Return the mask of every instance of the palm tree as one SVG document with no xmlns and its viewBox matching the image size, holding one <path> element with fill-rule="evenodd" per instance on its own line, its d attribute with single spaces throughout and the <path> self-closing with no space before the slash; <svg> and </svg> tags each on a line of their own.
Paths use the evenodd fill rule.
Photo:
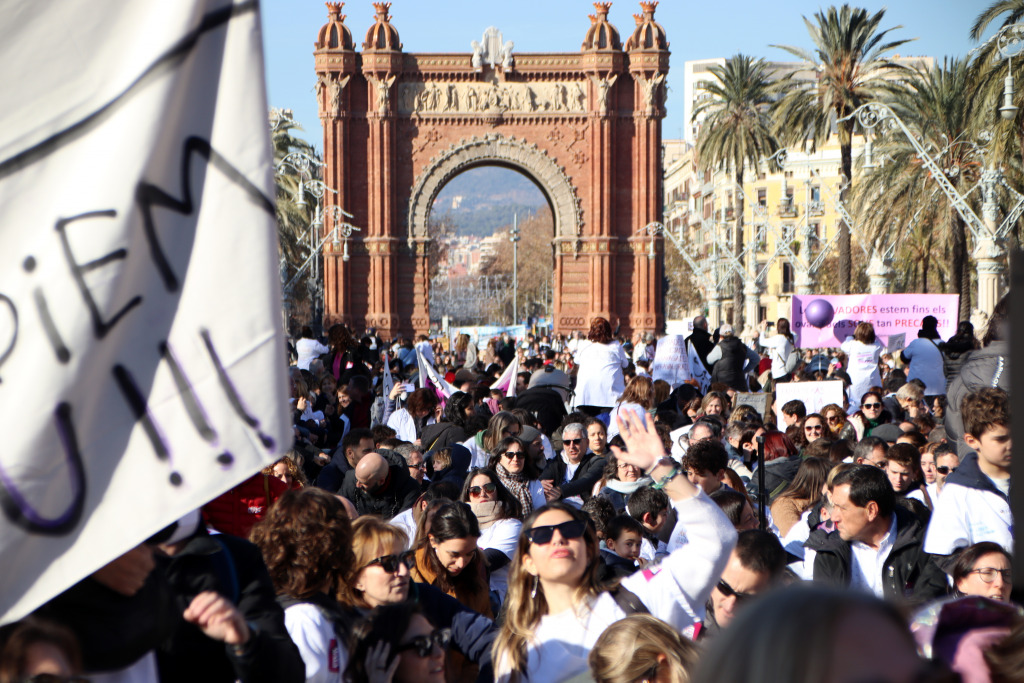
<svg viewBox="0 0 1024 683">
<path fill-rule="evenodd" d="M 789 145 L 802 145 L 812 151 L 829 139 L 834 127 L 839 137 L 842 174 L 852 183 L 852 138 L 856 125 L 853 119 L 842 120 L 863 103 L 878 99 L 892 86 L 886 76 L 903 68 L 883 56 L 910 40 L 885 41 L 887 34 L 901 26 L 879 31 L 885 9 L 871 16 L 866 9 L 854 8 L 844 4 L 841 8 L 831 7 L 814 15 L 814 22 L 803 18 L 815 47 L 813 52 L 791 46 L 775 45 L 807 62 L 808 68 L 818 72 L 818 81 L 809 87 L 792 87 L 780 103 L 776 118 L 779 135 Z M 851 251 L 850 226 L 841 220 L 839 226 L 839 287 L 842 294 L 849 294 L 851 277 Z M 845 203 L 849 187 L 847 182 L 840 192 L 839 200 Z"/>
<path fill-rule="evenodd" d="M 775 79 L 765 61 L 737 53 L 722 65 L 711 66 L 710 71 L 716 80 L 700 83 L 702 94 L 706 95 L 693 110 L 693 121 L 704 116 L 696 144 L 698 165 L 701 170 L 724 164 L 733 169 L 736 188 L 734 251 L 737 258 L 741 256 L 744 248 L 743 227 L 744 218 L 743 179 L 747 165 L 757 168 L 763 158 L 772 156 L 780 146 L 772 132 L 771 109 L 787 86 L 789 79 Z M 738 274 L 734 280 L 734 305 L 733 322 L 739 327 L 743 310 L 743 286 Z M 750 320 L 746 324 L 753 325 L 758 321 Z"/>
<path fill-rule="evenodd" d="M 947 245 L 949 259 L 935 259 L 939 269 L 949 262 L 947 278 L 953 292 L 960 294 L 960 320 L 968 319 L 971 311 L 971 293 L 967 227 L 960 215 L 946 198 L 911 144 L 899 130 L 881 134 L 873 146 L 876 158 L 881 160 L 881 165 L 870 173 L 863 173 L 854 194 L 854 211 L 860 223 L 875 245 L 883 249 L 894 240 L 900 240 L 901 250 L 912 260 L 920 263 L 923 283 L 927 282 L 933 244 Z M 888 104 L 914 134 L 960 194 L 966 194 L 978 181 L 984 163 L 973 142 L 977 107 L 971 66 L 965 59 L 952 59 L 925 71 L 914 71 L 901 87 L 892 89 Z"/>
</svg>

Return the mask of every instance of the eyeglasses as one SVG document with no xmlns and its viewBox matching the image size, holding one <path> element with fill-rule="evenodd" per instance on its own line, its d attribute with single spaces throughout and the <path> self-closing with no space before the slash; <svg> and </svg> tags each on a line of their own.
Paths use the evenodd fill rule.
<svg viewBox="0 0 1024 683">
<path fill-rule="evenodd" d="M 936 466 L 935 468 L 938 473 L 945 475 L 954 472 L 958 469 L 957 467 L 941 466 Z"/>
<path fill-rule="evenodd" d="M 568 445 L 578 445 L 582 443 L 582 439 L 578 438 L 576 439 L 563 439 L 563 444 Z"/>
<path fill-rule="evenodd" d="M 376 558 L 367 563 L 363 568 L 364 569 L 374 565 L 378 565 L 387 573 L 396 573 L 401 565 L 405 565 L 410 570 L 415 564 L 415 557 L 413 551 L 409 551 L 399 554 L 392 554 Z"/>
<path fill-rule="evenodd" d="M 862 404 L 862 408 L 867 409 L 879 409 L 883 406 L 882 405 L 881 403 L 864 403 L 866 404 Z"/>
<path fill-rule="evenodd" d="M 824 426 L 820 425 L 805 425 L 805 431 L 810 432 L 814 431 L 817 432 L 821 432 Z"/>
<path fill-rule="evenodd" d="M 556 529 L 564 540 L 570 540 L 580 538 L 584 533 L 586 526 L 586 522 L 578 520 L 571 520 L 557 525 L 541 526 L 534 527 L 527 531 L 527 536 L 530 541 L 537 545 L 545 545 L 551 542 Z"/>
<path fill-rule="evenodd" d="M 630 468 L 637 469 L 634 465 L 626 463 L 618 463 L 616 468 L 620 470 Z"/>
<path fill-rule="evenodd" d="M 967 574 L 978 574 L 982 581 L 986 583 L 992 583 L 994 580 L 997 573 L 1001 576 L 1004 582 L 1008 582 L 1011 580 L 1012 572 L 1010 569 L 999 569 L 987 567 L 970 570 Z"/>
<path fill-rule="evenodd" d="M 725 597 L 735 597 L 737 603 L 755 597 L 755 594 L 740 592 L 732 588 L 724 579 L 720 579 L 716 586 L 718 591 Z"/>
<path fill-rule="evenodd" d="M 437 629 L 428 635 L 417 636 L 407 643 L 398 646 L 395 650 L 396 653 L 410 650 L 414 650 L 418 656 L 425 658 L 431 655 L 435 646 L 443 651 L 448 649 L 451 639 L 451 629 L 443 628 L 445 629 Z"/>
<path fill-rule="evenodd" d="M 523 451 L 507 451 L 502 454 L 505 458 L 510 460 L 521 459 L 525 459 L 526 455 Z"/>
<path fill-rule="evenodd" d="M 493 493 L 496 491 L 496 485 L 493 483 L 487 483 L 482 486 L 471 486 L 468 490 L 470 496 L 479 496 L 482 492 Z"/>
<path fill-rule="evenodd" d="M 413 465 L 408 465 L 409 468 L 418 470 L 427 471 L 427 465 L 426 461 Z"/>
<path fill-rule="evenodd" d="M 840 416 L 836 415 L 831 415 L 826 418 L 830 422 L 840 422 L 841 420 Z"/>
</svg>

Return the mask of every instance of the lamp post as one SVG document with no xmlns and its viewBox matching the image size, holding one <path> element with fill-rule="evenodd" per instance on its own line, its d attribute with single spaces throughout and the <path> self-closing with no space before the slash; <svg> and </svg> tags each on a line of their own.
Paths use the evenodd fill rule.
<svg viewBox="0 0 1024 683">
<path fill-rule="evenodd" d="M 518 243 L 520 240 L 520 233 L 517 223 L 517 214 L 514 213 L 513 224 L 510 239 L 513 245 L 513 325 L 518 324 L 518 270 L 517 259 Z"/>
<path fill-rule="evenodd" d="M 882 124 L 903 134 L 915 151 L 918 158 L 971 230 L 975 240 L 974 258 L 976 262 L 978 279 L 978 308 L 988 316 L 998 301 L 1005 269 L 1005 254 L 1004 237 L 1024 210 L 1024 197 L 1007 186 L 1003 179 L 1002 171 L 991 164 L 985 162 L 983 149 L 972 143 L 957 141 L 949 142 L 950 146 L 969 144 L 979 153 L 985 166 L 979 183 L 983 194 L 982 212 L 984 220 L 980 219 L 971 206 L 950 182 L 947 172 L 929 154 L 917 137 L 888 105 L 878 102 L 872 102 L 860 106 L 840 122 L 855 117 L 865 130 L 873 129 Z M 997 224 L 998 216 L 998 203 L 997 190 L 1000 185 L 1017 194 L 1018 201 L 1001 225 Z"/>
</svg>

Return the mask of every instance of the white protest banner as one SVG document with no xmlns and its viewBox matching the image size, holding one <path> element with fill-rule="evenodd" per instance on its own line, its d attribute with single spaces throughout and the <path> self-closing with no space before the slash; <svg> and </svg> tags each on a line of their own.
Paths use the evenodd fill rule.
<svg viewBox="0 0 1024 683">
<path fill-rule="evenodd" d="M 887 350 L 891 353 L 902 350 L 905 346 L 906 342 L 906 332 L 902 332 L 895 334 L 889 336 L 887 342 Z"/>
<path fill-rule="evenodd" d="M 784 425 L 782 417 L 782 408 L 789 400 L 798 400 L 803 401 L 807 414 L 818 412 L 825 406 L 829 404 L 835 404 L 841 407 L 843 403 L 843 381 L 836 381 L 775 383 L 775 408 L 777 424 Z"/>
<path fill-rule="evenodd" d="M 518 354 L 514 357 L 513 361 L 497 380 L 489 388 L 505 391 L 506 397 L 516 397 L 516 378 L 519 371 L 519 359 Z"/>
<path fill-rule="evenodd" d="M 651 375 L 654 380 L 660 379 L 669 383 L 673 390 L 691 378 L 690 365 L 685 341 L 683 335 L 673 334 L 660 338 L 657 342 L 654 361 L 651 367 Z"/>
<path fill-rule="evenodd" d="M 257 3 L 198 0 L 161 3 L 98 0 L 82 2 L 24 4 L 0 28 L 0 92 L 4 93 L 4 124 L 0 129 L 0 344 L 0 613 L 0 622 L 14 621 L 168 525 L 273 462 L 291 443 L 272 174 Z"/>
</svg>

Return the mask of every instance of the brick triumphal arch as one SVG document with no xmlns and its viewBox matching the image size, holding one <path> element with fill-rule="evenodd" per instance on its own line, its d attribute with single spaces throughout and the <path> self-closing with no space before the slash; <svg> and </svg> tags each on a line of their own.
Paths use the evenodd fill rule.
<svg viewBox="0 0 1024 683">
<path fill-rule="evenodd" d="M 383 335 L 426 331 L 429 326 L 428 225 L 432 203 L 446 182 L 471 167 L 490 164 L 514 168 L 531 178 L 549 199 L 555 223 L 555 265 L 554 320 L 556 331 L 585 329 L 591 317 L 601 315 L 622 326 L 622 332 L 653 331 L 663 326 L 661 239 L 640 231 L 648 223 L 661 220 L 661 125 L 669 52 L 665 32 L 653 18 L 658 2 L 642 2 L 634 30 L 624 43 L 608 18 L 609 3 L 597 3 L 579 53 L 517 53 L 496 28 L 489 28 L 469 53 L 405 54 L 389 13 L 390 3 L 374 3 L 377 16 L 358 52 L 339 3 L 328 3 L 329 20 L 319 31 L 315 53 L 320 114 L 324 127 L 325 183 L 337 192 L 326 199 L 353 215 L 351 222 L 361 229 L 350 238 L 347 251 L 327 240 L 324 253 L 325 319 L 355 326 L 375 326 Z"/>
</svg>

